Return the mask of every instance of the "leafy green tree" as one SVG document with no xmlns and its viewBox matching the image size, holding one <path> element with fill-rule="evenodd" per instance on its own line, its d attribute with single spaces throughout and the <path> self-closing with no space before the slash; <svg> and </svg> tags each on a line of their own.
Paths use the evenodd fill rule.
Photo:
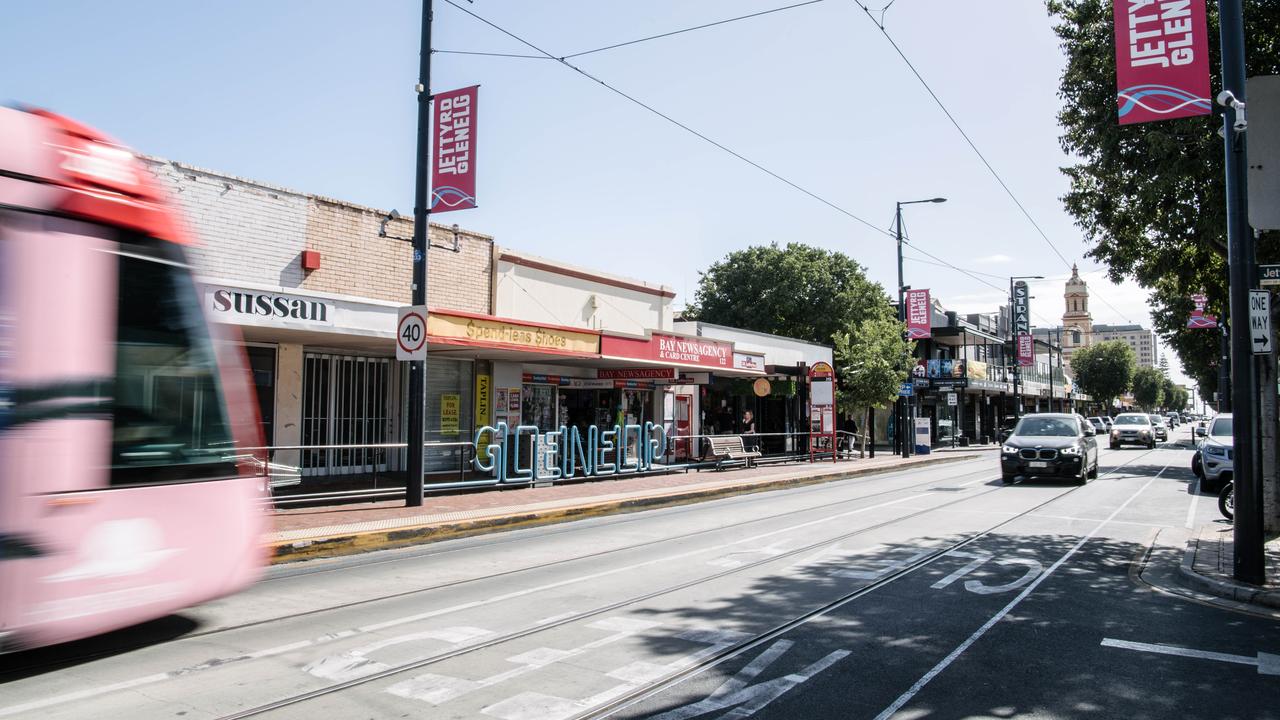
<svg viewBox="0 0 1280 720">
<path fill-rule="evenodd" d="M 1116 82 L 1111 0 L 1048 0 L 1047 5 L 1068 60 L 1060 83 L 1062 148 L 1079 162 L 1063 169 L 1071 184 L 1063 203 L 1093 245 L 1088 255 L 1106 264 L 1111 280 L 1133 279 L 1151 291 L 1150 301 L 1155 329 L 1177 352 L 1185 369 L 1198 383 L 1202 393 L 1211 393 L 1216 386 L 1218 336 L 1214 331 L 1186 329 L 1186 320 L 1193 306 L 1189 296 L 1203 290 L 1208 297 L 1210 313 L 1227 316 L 1226 232 L 1223 141 L 1216 133 L 1222 125 L 1219 115 L 1120 126 L 1117 121 Z M 1244 16 L 1247 69 L 1252 76 L 1280 73 L 1280 2 L 1247 2 Z M 1270 233 L 1257 244 L 1259 262 L 1280 262 L 1280 234 Z M 1220 68 L 1216 3 L 1208 2 L 1211 68 Z"/>
<path fill-rule="evenodd" d="M 1134 352 L 1127 343 L 1121 340 L 1115 340 L 1100 343 L 1075 351 L 1070 360 L 1076 384 L 1105 408 L 1109 408 L 1113 400 L 1127 392 L 1133 381 L 1136 363 Z"/>
<path fill-rule="evenodd" d="M 775 334 L 832 346 L 837 373 L 838 406 L 842 412 L 853 412 L 887 404 L 895 398 L 901 382 L 908 377 L 912 345 L 902 339 L 904 329 L 884 287 L 867 279 L 865 268 L 846 254 L 791 242 L 782 248 L 775 244 L 751 247 L 733 252 L 700 273 L 700 283 L 693 302 L 685 309 L 685 317 L 717 324 Z"/>
<path fill-rule="evenodd" d="M 896 313 L 883 287 L 867 279 L 865 269 L 848 255 L 798 243 L 783 246 L 756 246 L 733 252 L 700 273 L 700 283 L 693 302 L 685 311 L 686 317 L 717 324 L 775 334 L 830 345 L 838 333 L 849 333 L 863 321 L 875 319 L 895 319 Z"/>
<path fill-rule="evenodd" d="M 1146 367 L 1139 367 L 1134 373 L 1132 384 L 1132 391 L 1135 402 L 1146 411 L 1153 411 L 1159 408 L 1164 398 L 1164 379 L 1156 368 Z"/>
<path fill-rule="evenodd" d="M 851 332 L 837 333 L 834 339 L 834 354 L 839 390 L 838 407 L 841 412 L 855 413 L 860 409 L 866 409 L 864 429 L 869 427 L 872 409 L 886 407 L 896 399 L 903 378 L 907 377 L 914 362 L 913 355 L 914 343 L 903 338 L 900 323 L 893 319 L 878 318 L 861 321 Z M 862 432 L 862 446 L 865 454 L 868 433 Z"/>
<path fill-rule="evenodd" d="M 1189 399 L 1189 394 L 1187 390 L 1167 377 L 1162 379 L 1163 401 L 1163 407 L 1167 410 L 1182 412 L 1186 406 Z"/>
</svg>

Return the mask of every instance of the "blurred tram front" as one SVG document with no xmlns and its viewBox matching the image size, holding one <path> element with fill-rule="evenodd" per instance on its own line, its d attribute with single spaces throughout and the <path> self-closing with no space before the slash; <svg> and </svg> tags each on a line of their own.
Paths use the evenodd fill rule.
<svg viewBox="0 0 1280 720">
<path fill-rule="evenodd" d="M 240 349 L 219 339 L 203 316 L 182 246 L 187 242 L 174 209 L 134 154 L 96 131 L 54 114 L 0 108 L 0 652 L 67 641 L 142 622 L 243 588 L 257 577 L 264 559 L 260 540 L 266 520 L 259 504 L 265 485 L 253 462 L 237 462 L 234 447 L 259 446 L 257 412 Z"/>
</svg>

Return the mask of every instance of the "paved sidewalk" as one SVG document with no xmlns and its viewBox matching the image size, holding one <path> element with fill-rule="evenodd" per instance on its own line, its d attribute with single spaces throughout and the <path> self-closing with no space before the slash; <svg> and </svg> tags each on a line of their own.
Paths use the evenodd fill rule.
<svg viewBox="0 0 1280 720">
<path fill-rule="evenodd" d="M 405 507 L 402 500 L 363 504 L 274 510 L 274 531 L 266 540 L 274 563 L 343 555 L 582 518 L 703 501 L 722 497 L 827 482 L 902 469 L 968 460 L 980 454 L 947 453 L 901 458 L 887 454 L 838 462 L 796 463 L 724 470 L 641 476 L 619 475 L 616 479 L 569 483 L 537 488 L 523 487 L 426 496 L 423 507 Z"/>
<path fill-rule="evenodd" d="M 1233 525 L 1225 521 L 1215 521 L 1201 526 L 1189 537 L 1179 570 L 1179 581 L 1193 589 L 1237 601 L 1274 608 L 1280 608 L 1280 538 L 1268 542 L 1265 547 L 1265 585 L 1256 586 L 1236 581 L 1233 577 Z"/>
</svg>

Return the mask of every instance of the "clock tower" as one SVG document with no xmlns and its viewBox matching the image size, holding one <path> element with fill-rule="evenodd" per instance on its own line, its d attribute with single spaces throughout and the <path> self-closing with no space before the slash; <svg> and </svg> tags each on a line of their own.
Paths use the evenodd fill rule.
<svg viewBox="0 0 1280 720">
<path fill-rule="evenodd" d="M 1071 277 L 1066 283 L 1064 292 L 1065 310 L 1062 319 L 1062 340 L 1063 356 L 1069 368 L 1071 357 L 1076 349 L 1092 345 L 1093 329 L 1092 318 L 1088 308 L 1089 296 L 1087 285 L 1079 276 L 1078 267 L 1073 264 Z"/>
</svg>

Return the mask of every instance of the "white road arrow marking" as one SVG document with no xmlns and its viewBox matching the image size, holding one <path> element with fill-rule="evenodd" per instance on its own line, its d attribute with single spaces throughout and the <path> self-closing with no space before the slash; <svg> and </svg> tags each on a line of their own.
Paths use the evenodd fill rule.
<svg viewBox="0 0 1280 720">
<path fill-rule="evenodd" d="M 1144 643 L 1106 638 L 1101 642 L 1101 646 L 1145 652 L 1239 664 L 1256 666 L 1260 675 L 1280 675 L 1280 656 L 1259 651 L 1255 657 L 1200 650 L 1169 645 Z"/>
</svg>

